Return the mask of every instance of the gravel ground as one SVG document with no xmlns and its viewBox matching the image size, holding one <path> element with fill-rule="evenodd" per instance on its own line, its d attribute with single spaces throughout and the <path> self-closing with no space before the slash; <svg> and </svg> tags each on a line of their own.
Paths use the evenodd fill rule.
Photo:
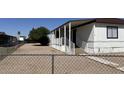
<svg viewBox="0 0 124 93">
<path fill-rule="evenodd" d="M 112 63 L 117 63 L 118 65 L 118 67 L 124 67 L 124 55 L 120 56 L 118 56 L 112 55 L 114 56 L 110 56 L 100 57 L 102 58 L 109 61 L 114 62 Z"/>
<path fill-rule="evenodd" d="M 65 56 L 67 57 L 63 56 L 56 56 L 55 59 L 55 63 L 54 61 L 55 65 L 55 73 L 60 74 L 60 73 L 63 74 L 63 73 L 66 74 L 115 74 L 124 73 L 124 72 L 122 72 L 110 66 L 103 64 L 99 62 L 97 62 L 88 58 L 84 56 Z"/>
<path fill-rule="evenodd" d="M 51 73 L 52 69 L 51 70 L 52 64 L 52 57 L 48 55 L 49 56 L 38 56 L 34 54 L 64 54 L 63 53 L 59 51 L 54 49 L 47 46 L 40 46 L 37 44 L 25 44 L 18 49 L 12 54 L 33 54 L 36 56 L 31 55 L 29 56 L 9 56 L 5 58 L 5 59 L 0 62 L 0 73 L 3 74 L 47 74 Z M 121 71 L 114 68 L 100 63 L 95 61 L 91 60 L 88 58 L 84 56 L 55 56 L 54 59 L 54 73 L 57 74 L 120 74 L 124 72 L 121 72 Z"/>
<path fill-rule="evenodd" d="M 124 67 L 124 53 L 122 52 L 118 52 L 116 53 L 109 53 L 99 54 L 102 55 L 106 55 L 104 56 L 100 56 L 100 58 L 102 58 L 111 62 L 118 64 L 118 67 Z"/>
</svg>

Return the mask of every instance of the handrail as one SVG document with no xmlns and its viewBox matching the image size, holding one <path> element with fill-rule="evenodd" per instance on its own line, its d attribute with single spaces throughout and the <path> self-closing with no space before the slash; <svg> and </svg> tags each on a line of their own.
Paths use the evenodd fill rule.
<svg viewBox="0 0 124 93">
<path fill-rule="evenodd" d="M 67 37 L 66 42 L 66 48 L 68 43 L 67 53 L 70 54 L 75 54 L 75 42 L 74 44 L 71 40 L 71 49 L 69 49 L 69 39 Z"/>
</svg>

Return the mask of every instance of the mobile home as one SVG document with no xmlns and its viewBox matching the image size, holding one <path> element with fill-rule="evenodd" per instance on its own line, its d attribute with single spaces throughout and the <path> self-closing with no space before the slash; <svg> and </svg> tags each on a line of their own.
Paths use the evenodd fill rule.
<svg viewBox="0 0 124 93">
<path fill-rule="evenodd" d="M 113 18 L 96 18 L 94 19 L 90 19 L 76 20 L 72 20 L 65 23 L 51 31 L 50 36 L 49 34 L 50 40 L 50 46 L 66 53 L 70 54 L 74 54 L 76 53 L 81 54 L 85 52 L 88 53 L 105 53 L 120 52 L 124 52 L 124 21 L 123 19 Z"/>
</svg>

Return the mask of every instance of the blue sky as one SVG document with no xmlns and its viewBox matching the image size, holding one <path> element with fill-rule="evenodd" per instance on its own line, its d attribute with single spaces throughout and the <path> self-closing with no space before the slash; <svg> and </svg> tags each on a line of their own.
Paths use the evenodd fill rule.
<svg viewBox="0 0 124 93">
<path fill-rule="evenodd" d="M 28 35 L 30 30 L 34 27 L 34 28 L 38 27 L 43 26 L 47 27 L 49 30 L 52 30 L 58 26 L 69 20 L 76 20 L 76 18 L 0 18 L 0 32 L 4 32 L 10 35 L 15 35 L 13 36 L 17 35 L 17 32 L 20 31 L 21 33 L 21 35 L 25 35 L 26 37 Z"/>
</svg>

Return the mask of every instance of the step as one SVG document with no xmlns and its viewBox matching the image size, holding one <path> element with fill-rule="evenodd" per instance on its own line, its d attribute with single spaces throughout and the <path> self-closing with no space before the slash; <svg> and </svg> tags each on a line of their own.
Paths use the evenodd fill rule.
<svg viewBox="0 0 124 93">
<path fill-rule="evenodd" d="M 76 48 L 75 51 L 76 54 L 83 54 L 87 52 L 83 51 L 84 50 L 80 48 Z"/>
</svg>

